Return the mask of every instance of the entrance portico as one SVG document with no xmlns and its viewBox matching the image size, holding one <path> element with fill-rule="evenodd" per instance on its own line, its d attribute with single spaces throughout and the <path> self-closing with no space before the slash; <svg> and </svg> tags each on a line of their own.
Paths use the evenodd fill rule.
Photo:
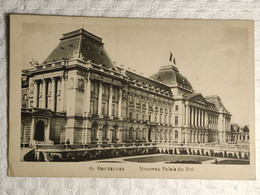
<svg viewBox="0 0 260 195">
<path fill-rule="evenodd" d="M 40 109 L 36 108 L 38 109 L 32 109 L 32 117 L 31 130 L 30 145 L 43 144 L 54 144 L 54 142 L 50 140 L 50 127 L 51 119 L 52 115 L 50 110 L 44 109 Z"/>
</svg>

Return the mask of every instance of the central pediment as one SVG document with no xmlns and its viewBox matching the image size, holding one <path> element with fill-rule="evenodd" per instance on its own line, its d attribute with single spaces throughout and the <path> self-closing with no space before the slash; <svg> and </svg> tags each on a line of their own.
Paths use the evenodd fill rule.
<svg viewBox="0 0 260 195">
<path fill-rule="evenodd" d="M 189 101 L 190 101 L 201 104 L 206 105 L 207 105 L 207 101 L 206 100 L 202 95 L 203 94 L 197 93 L 193 93 L 191 94 L 187 94 L 185 99 Z"/>
</svg>

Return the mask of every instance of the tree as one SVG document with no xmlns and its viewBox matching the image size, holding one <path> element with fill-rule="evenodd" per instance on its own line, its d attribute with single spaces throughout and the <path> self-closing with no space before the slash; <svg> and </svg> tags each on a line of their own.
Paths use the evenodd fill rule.
<svg viewBox="0 0 260 195">
<path fill-rule="evenodd" d="M 246 125 L 242 128 L 243 132 L 249 132 L 249 129 L 247 125 Z"/>
</svg>

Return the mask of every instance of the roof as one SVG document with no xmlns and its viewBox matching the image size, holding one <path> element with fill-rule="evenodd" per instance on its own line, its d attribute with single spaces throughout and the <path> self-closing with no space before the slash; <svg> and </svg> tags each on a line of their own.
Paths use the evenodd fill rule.
<svg viewBox="0 0 260 195">
<path fill-rule="evenodd" d="M 129 71 L 126 71 L 126 75 L 129 79 L 133 81 L 134 80 L 138 82 L 142 82 L 143 84 L 152 86 L 156 88 L 160 88 L 161 90 L 168 91 L 171 95 L 172 93 L 170 87 L 167 86 L 160 83 L 147 78 L 142 76 Z"/>
<path fill-rule="evenodd" d="M 87 61 L 90 60 L 96 64 L 102 64 L 107 68 L 115 68 L 104 48 L 103 45 L 102 39 L 88 32 L 83 29 L 80 29 L 75 31 L 64 34 L 60 40 L 60 42 L 56 48 L 49 55 L 44 62 L 49 63 L 56 61 L 59 61 L 64 59 L 68 60 L 73 59 L 76 55 L 80 56 L 83 60 Z"/>
<path fill-rule="evenodd" d="M 228 113 L 230 112 L 227 110 L 222 102 L 220 97 L 216 95 L 211 95 L 213 96 L 206 96 L 205 99 L 210 102 L 215 104 L 216 107 L 218 111 L 224 110 L 222 111 Z"/>
<path fill-rule="evenodd" d="M 172 65 L 167 65 L 169 66 L 162 66 L 160 70 L 156 73 L 150 77 L 152 79 L 161 83 L 165 85 L 170 86 L 178 85 L 193 91 L 192 85 L 190 83 L 187 78 L 180 74 L 177 68 L 178 67 L 176 67 Z"/>
</svg>

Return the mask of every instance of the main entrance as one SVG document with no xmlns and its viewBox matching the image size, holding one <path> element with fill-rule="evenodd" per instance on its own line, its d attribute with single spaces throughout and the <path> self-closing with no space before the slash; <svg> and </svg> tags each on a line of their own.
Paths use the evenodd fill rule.
<svg viewBox="0 0 260 195">
<path fill-rule="evenodd" d="M 37 141 L 44 141 L 44 122 L 40 120 L 36 123 L 35 128 L 35 138 L 33 138 Z"/>
</svg>

